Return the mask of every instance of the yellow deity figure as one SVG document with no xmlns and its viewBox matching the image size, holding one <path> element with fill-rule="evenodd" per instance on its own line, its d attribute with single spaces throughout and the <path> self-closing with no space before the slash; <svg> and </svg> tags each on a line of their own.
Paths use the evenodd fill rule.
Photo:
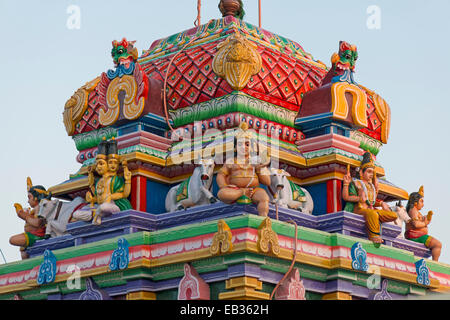
<svg viewBox="0 0 450 320">
<path fill-rule="evenodd" d="M 258 211 L 260 216 L 267 216 L 269 209 L 269 197 L 264 189 L 260 187 L 260 183 L 270 186 L 270 173 L 267 167 L 266 161 L 261 161 L 264 163 L 257 163 L 252 156 L 256 154 L 258 150 L 255 140 L 252 135 L 252 132 L 248 130 L 248 125 L 244 121 L 239 128 L 235 138 L 236 155 L 232 161 L 227 161 L 220 170 L 217 175 L 216 181 L 220 189 L 218 193 L 218 198 L 223 202 L 229 204 L 235 203 L 242 204 L 256 203 Z"/>
<path fill-rule="evenodd" d="M 376 177 L 374 162 L 370 153 L 366 152 L 363 156 L 359 173 L 361 179 L 352 179 L 349 168 L 343 180 L 343 198 L 347 203 L 344 210 L 364 216 L 366 221 L 366 226 L 369 238 L 372 242 L 379 244 L 383 243 L 381 236 L 381 227 L 380 223 L 395 221 L 397 218 L 397 214 L 390 210 L 389 206 L 384 202 L 377 199 L 378 193 L 378 181 Z"/>
<path fill-rule="evenodd" d="M 438 261 L 441 253 L 442 245 L 440 241 L 432 236 L 428 235 L 428 226 L 430 223 L 433 215 L 433 211 L 429 211 L 426 217 L 421 215 L 420 211 L 424 206 L 424 190 L 422 185 L 418 192 L 414 192 L 410 194 L 408 204 L 407 202 L 406 211 L 411 219 L 406 223 L 405 232 L 405 238 L 409 240 L 424 244 L 428 248 L 431 250 L 432 258 L 434 261 Z"/>
<path fill-rule="evenodd" d="M 122 162 L 124 173 L 124 177 L 118 176 L 117 173 L 119 169 L 120 161 L 120 157 L 118 154 L 117 142 L 114 138 L 110 141 L 102 140 L 99 145 L 96 159 L 95 170 L 100 177 L 96 182 L 95 179 L 92 166 L 89 170 L 88 177 L 90 190 L 86 193 L 86 201 L 90 203 L 92 208 L 95 204 L 99 205 L 94 209 L 93 223 L 97 224 L 101 224 L 101 217 L 125 210 L 132 209 L 131 204 L 128 199 L 131 189 L 131 173 L 128 168 L 126 160 Z"/>
</svg>

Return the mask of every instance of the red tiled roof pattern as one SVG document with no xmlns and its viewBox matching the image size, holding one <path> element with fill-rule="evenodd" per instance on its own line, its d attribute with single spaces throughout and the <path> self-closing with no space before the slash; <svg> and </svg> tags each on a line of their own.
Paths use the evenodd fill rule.
<svg viewBox="0 0 450 320">
<path fill-rule="evenodd" d="M 257 46 L 262 58 L 262 70 L 257 74 L 252 76 L 244 92 L 257 98 L 286 108 L 295 111 L 299 110 L 304 93 L 318 87 L 327 71 L 310 65 L 300 60 L 294 59 L 268 48 Z M 215 74 L 212 70 L 212 64 L 218 43 L 214 42 L 183 51 L 173 62 L 167 81 L 168 87 L 168 103 L 172 109 L 182 108 L 231 93 L 233 90 L 225 80 Z M 172 56 L 151 61 L 143 66 L 147 76 L 163 81 L 165 76 L 167 67 Z"/>
<path fill-rule="evenodd" d="M 327 71 L 266 47 L 258 46 L 258 50 L 262 58 L 262 70 L 257 74 L 252 76 L 249 82 L 242 91 L 254 97 L 285 108 L 297 112 L 300 108 L 304 94 L 319 87 Z M 167 80 L 168 88 L 167 100 L 170 107 L 174 109 L 182 108 L 226 95 L 233 91 L 226 80 L 216 75 L 212 69 L 212 62 L 217 49 L 218 42 L 214 42 L 187 49 L 179 54 L 172 64 L 169 76 Z M 76 126 L 75 135 L 101 128 L 98 118 L 101 107 L 96 89 L 89 94 L 88 107 L 82 118 Z M 369 126 L 360 131 L 378 140 L 381 140 L 381 123 L 376 114 L 372 96 L 367 92 L 368 97 L 367 114 Z M 141 66 L 150 78 L 164 81 L 166 70 L 172 55 L 151 61 Z"/>
<path fill-rule="evenodd" d="M 97 90 L 93 90 L 88 97 L 88 106 L 81 120 L 76 124 L 74 135 L 87 132 L 98 129 L 102 127 L 99 121 L 99 112 L 101 108 L 101 104 L 100 104 L 98 95 Z"/>
<path fill-rule="evenodd" d="M 215 74 L 212 69 L 212 62 L 216 50 L 217 42 L 208 44 L 185 50 L 176 57 L 171 66 L 167 82 L 168 92 L 167 97 L 168 105 L 174 109 L 180 109 L 195 104 L 207 101 L 231 93 L 233 90 L 225 80 Z M 159 80 L 165 81 L 166 71 L 172 56 L 158 59 L 143 65 L 143 69 L 149 77 Z"/>
<path fill-rule="evenodd" d="M 366 111 L 368 122 L 368 126 L 369 127 L 358 130 L 360 131 L 365 134 L 366 134 L 371 137 L 380 141 L 381 141 L 381 129 L 382 123 L 377 115 L 375 111 L 375 105 L 373 100 L 373 96 L 367 91 L 365 90 L 366 93 L 368 98 L 367 101 L 367 107 Z"/>
</svg>

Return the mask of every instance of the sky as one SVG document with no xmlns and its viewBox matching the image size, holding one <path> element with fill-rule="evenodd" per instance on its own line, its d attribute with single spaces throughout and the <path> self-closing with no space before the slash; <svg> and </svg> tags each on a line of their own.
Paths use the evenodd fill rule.
<svg viewBox="0 0 450 320">
<path fill-rule="evenodd" d="M 65 103 L 78 88 L 114 66 L 110 55 L 111 41 L 123 39 L 135 40 L 139 52 L 149 48 L 154 41 L 193 27 L 197 14 L 197 0 L 131 0 L 125 1 L 107 0 L 44 0 L 36 1 L 0 0 L 0 33 L 3 44 L 0 53 L 0 66 L 3 73 L 0 79 L 0 143 L 0 248 L 8 262 L 20 260 L 19 249 L 8 244 L 10 236 L 23 232 L 24 223 L 16 215 L 12 204 L 17 202 L 27 207 L 26 177 L 30 176 L 34 184 L 40 184 L 48 188 L 68 179 L 69 175 L 78 171 L 80 164 L 75 161 L 77 153 L 74 142 L 65 132 L 62 115 Z M 317 60 L 321 60 L 329 66 L 331 54 L 337 51 L 340 39 L 358 46 L 359 57 L 356 68 L 356 81 L 380 94 L 390 105 L 392 114 L 390 137 L 387 145 L 383 146 L 377 158 L 385 169 L 387 179 L 411 193 L 424 184 L 425 206 L 422 212 L 434 211 L 433 221 L 429 226 L 429 233 L 444 243 L 440 262 L 450 263 L 450 211 L 447 204 L 450 194 L 449 146 L 450 114 L 447 79 L 450 72 L 449 45 L 450 23 L 448 16 L 450 1 L 446 0 L 348 0 L 344 1 L 262 0 L 262 28 L 297 42 Z M 201 17 L 202 24 L 221 16 L 217 8 L 218 0 L 202 0 Z M 247 22 L 258 25 L 258 0 L 244 1 Z"/>
</svg>

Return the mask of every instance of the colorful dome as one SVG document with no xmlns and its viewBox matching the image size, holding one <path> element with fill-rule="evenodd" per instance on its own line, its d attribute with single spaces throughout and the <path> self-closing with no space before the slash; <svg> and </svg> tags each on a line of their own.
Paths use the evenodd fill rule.
<svg viewBox="0 0 450 320">
<path fill-rule="evenodd" d="M 174 54 L 178 53 L 194 37 L 196 38 L 188 47 L 181 51 L 171 65 L 170 72 L 167 78 L 167 103 L 171 110 L 178 110 L 224 96 L 235 91 L 225 79 L 217 75 L 213 70 L 213 60 L 218 50 L 218 46 L 237 31 L 247 40 L 255 44 L 262 61 L 261 68 L 259 72 L 251 76 L 246 86 L 242 88 L 243 93 L 282 108 L 288 112 L 297 113 L 301 105 L 304 93 L 319 87 L 328 70 L 324 64 L 313 60 L 310 54 L 306 53 L 299 44 L 244 22 L 231 16 L 222 19 L 212 20 L 199 29 L 195 28 L 155 41 L 150 48 L 138 58 L 137 63 L 141 66 L 148 78 L 156 81 L 161 87 L 165 80 L 167 68 Z M 102 107 L 102 103 L 97 89 L 87 92 L 86 106 L 74 125 L 71 136 L 99 129 L 103 127 L 99 119 L 99 112 Z M 187 123 L 174 121 L 174 127 Z M 162 109 L 152 113 L 163 115 Z M 157 94 L 151 99 L 160 99 Z"/>
</svg>

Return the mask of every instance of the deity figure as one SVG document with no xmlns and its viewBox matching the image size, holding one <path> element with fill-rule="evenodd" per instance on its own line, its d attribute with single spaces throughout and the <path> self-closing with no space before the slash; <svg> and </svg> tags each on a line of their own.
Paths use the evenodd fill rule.
<svg viewBox="0 0 450 320">
<path fill-rule="evenodd" d="M 124 177 L 117 175 L 120 163 L 120 157 L 118 154 L 118 147 L 117 142 L 113 137 L 112 140 L 108 142 L 108 155 L 107 159 L 109 182 L 108 180 L 110 196 L 110 201 L 112 201 L 119 207 L 120 211 L 132 209 L 131 203 L 127 198 L 131 191 L 131 173 L 128 168 L 127 161 L 125 160 L 122 161 L 123 173 Z"/>
<path fill-rule="evenodd" d="M 359 172 L 361 178 L 357 179 L 352 179 L 349 168 L 347 169 L 347 173 L 343 179 L 343 199 L 347 202 L 344 210 L 350 212 L 356 213 L 365 217 L 367 231 L 370 240 L 377 244 L 383 243 L 381 236 L 381 227 L 380 223 L 395 221 L 397 218 L 397 214 L 390 210 L 389 206 L 384 201 L 377 200 L 378 190 L 378 181 L 376 177 L 374 162 L 370 153 L 366 152 L 363 156 Z"/>
<path fill-rule="evenodd" d="M 91 204 L 90 212 L 84 210 L 80 210 L 74 213 L 74 218 L 80 220 L 86 220 L 85 214 L 91 215 L 93 224 L 101 224 L 101 218 L 123 210 L 132 209 L 131 204 L 128 199 L 131 189 L 131 173 L 128 168 L 126 160 L 122 161 L 124 177 L 118 176 L 117 173 L 119 169 L 120 157 L 118 154 L 117 142 L 114 138 L 110 141 L 102 140 L 98 147 L 95 166 L 95 172 L 101 177 L 96 179 L 94 175 L 93 167 L 89 168 L 88 178 L 90 190 L 86 194 L 86 201 Z"/>
<path fill-rule="evenodd" d="M 267 216 L 269 209 L 269 197 L 265 189 L 260 187 L 260 183 L 270 186 L 270 173 L 267 167 L 268 162 L 267 158 L 262 160 L 257 158 L 258 147 L 251 131 L 248 130 L 248 126 L 245 122 L 241 124 L 235 137 L 235 147 L 236 155 L 232 161 L 227 161 L 218 173 L 216 180 L 219 187 L 218 198 L 223 202 L 229 204 L 235 203 L 242 204 L 256 203 L 258 211 L 260 216 Z"/>
<path fill-rule="evenodd" d="M 38 216 L 39 210 L 39 204 L 42 199 L 50 199 L 51 195 L 43 186 L 39 185 L 33 186 L 30 178 L 28 176 L 27 180 L 28 202 L 31 208 L 25 210 L 20 204 L 16 203 L 14 205 L 18 217 L 25 221 L 24 233 L 12 236 L 10 239 L 10 244 L 16 246 L 20 246 L 21 255 L 22 259 L 27 259 L 28 255 L 25 250 L 37 241 L 45 238 L 46 226 L 46 220 Z"/>
<path fill-rule="evenodd" d="M 421 186 L 418 192 L 414 192 L 410 194 L 408 204 L 407 202 L 406 211 L 411 219 L 406 223 L 405 232 L 405 238 L 423 244 L 431 250 L 433 260 L 437 262 L 440 256 L 442 245 L 440 241 L 435 238 L 428 235 L 428 226 L 432 220 L 433 211 L 428 212 L 427 216 L 422 216 L 419 210 L 421 210 L 424 206 L 424 193 L 423 186 Z"/>
</svg>

